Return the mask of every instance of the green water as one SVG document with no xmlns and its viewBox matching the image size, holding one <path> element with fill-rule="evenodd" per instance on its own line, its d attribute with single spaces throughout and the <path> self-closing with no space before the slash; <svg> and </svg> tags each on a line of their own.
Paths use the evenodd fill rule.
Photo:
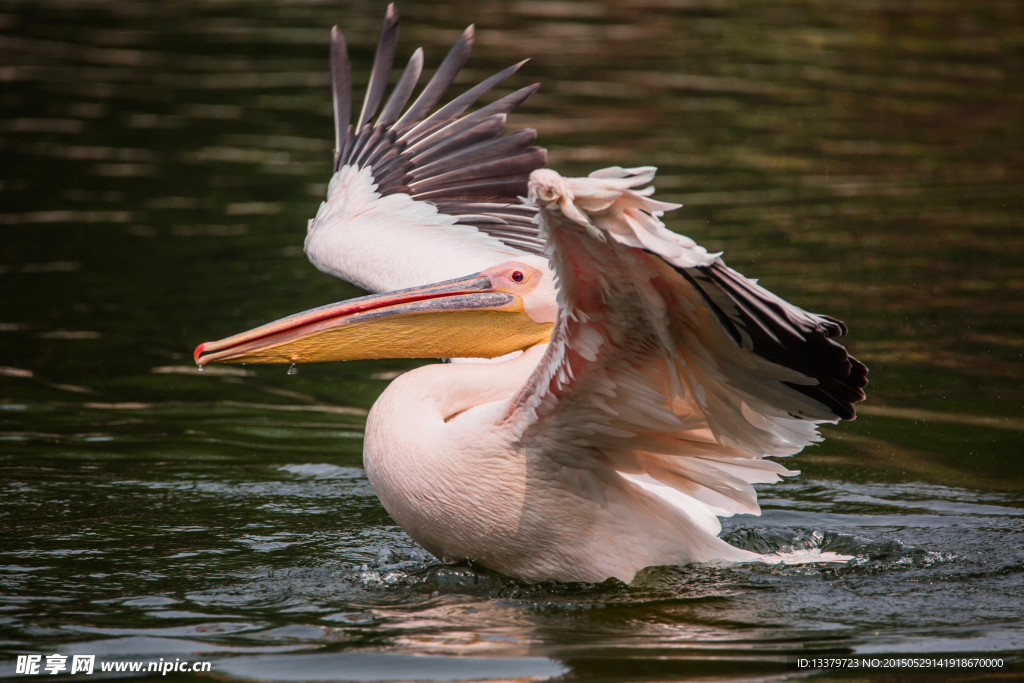
<svg viewBox="0 0 1024 683">
<path fill-rule="evenodd" d="M 792 677 L 787 658 L 811 653 L 1015 655 L 1024 652 L 1024 163 L 1024 6 L 1014 2 L 625 2 L 402 3 L 401 62 L 422 44 L 432 68 L 468 22 L 477 23 L 477 43 L 459 88 L 528 56 L 533 58 L 508 85 L 544 84 L 509 124 L 536 127 L 553 167 L 568 176 L 610 165 L 658 165 L 658 197 L 686 205 L 666 218 L 669 226 L 724 254 L 729 264 L 803 307 L 846 320 L 851 350 L 871 367 L 869 398 L 856 422 L 823 428 L 827 440 L 787 463 L 803 475 L 760 490 L 764 515 L 726 520 L 725 532 L 734 544 L 765 551 L 815 546 L 858 556 L 843 567 L 652 568 L 633 585 L 524 585 L 470 566 L 442 566 L 413 544 L 380 507 L 360 467 L 364 413 L 406 360 L 305 366 L 294 376 L 281 367 L 193 368 L 195 345 L 360 292 L 313 269 L 300 249 L 306 226 L 326 192 L 333 142 L 326 48 L 329 26 L 341 24 L 355 62 L 355 83 L 366 82 L 383 2 L 0 2 L 0 676 L 13 676 L 17 654 L 97 654 L 100 660 L 205 659 L 218 677 L 268 680 L 468 680 L 541 677 L 609 681 Z M 959 680 L 984 672 L 931 674 Z"/>
</svg>

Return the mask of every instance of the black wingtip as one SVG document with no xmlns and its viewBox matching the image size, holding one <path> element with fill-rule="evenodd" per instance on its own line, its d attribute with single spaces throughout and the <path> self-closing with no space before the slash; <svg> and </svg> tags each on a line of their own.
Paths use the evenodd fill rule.
<svg viewBox="0 0 1024 683">
<path fill-rule="evenodd" d="M 833 317 L 809 313 L 782 300 L 729 268 L 720 259 L 715 264 L 687 269 L 676 268 L 704 297 L 705 301 L 727 333 L 741 346 L 741 330 L 747 336 L 749 350 L 769 361 L 796 371 L 816 380 L 816 384 L 785 383 L 793 389 L 817 401 L 826 407 L 839 419 L 849 420 L 855 417 L 855 404 L 865 399 L 863 388 L 867 383 L 867 368 L 834 339 L 847 333 L 846 325 Z"/>
<path fill-rule="evenodd" d="M 848 378 L 849 383 L 853 386 L 860 388 L 866 387 L 869 382 L 868 377 L 869 371 L 865 364 L 852 356 L 850 356 L 851 369 Z"/>
<path fill-rule="evenodd" d="M 821 318 L 834 326 L 834 331 L 828 336 L 844 336 L 848 334 L 848 329 L 844 322 L 828 315 L 818 314 L 820 318 Z"/>
</svg>

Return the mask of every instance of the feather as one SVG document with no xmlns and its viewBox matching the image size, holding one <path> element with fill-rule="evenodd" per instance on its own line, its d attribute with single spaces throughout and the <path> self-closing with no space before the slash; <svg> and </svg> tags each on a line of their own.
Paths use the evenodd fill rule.
<svg viewBox="0 0 1024 683">
<path fill-rule="evenodd" d="M 461 166 L 445 173 L 431 176 L 419 181 L 415 181 L 409 186 L 415 196 L 433 190 L 457 185 L 475 179 L 503 178 L 520 176 L 529 172 L 543 164 L 546 151 L 536 147 L 512 156 L 506 156 L 474 165 Z"/>
<path fill-rule="evenodd" d="M 351 106 L 351 73 L 345 41 L 337 26 L 333 26 L 331 34 L 330 57 L 332 92 L 335 126 L 335 139 L 334 170 L 337 171 L 340 166 L 340 160 L 346 143 L 350 124 Z"/>
<path fill-rule="evenodd" d="M 514 133 L 485 141 L 465 148 L 460 151 L 447 155 L 436 161 L 420 165 L 412 174 L 414 179 L 434 176 L 446 173 L 454 169 L 469 167 L 482 161 L 508 154 L 513 154 L 520 150 L 532 147 L 536 139 L 536 131 L 532 129 L 523 129 Z"/>
<path fill-rule="evenodd" d="M 398 38 L 399 20 L 397 12 L 393 3 L 388 5 L 383 25 L 380 34 L 377 48 L 362 111 L 356 129 L 359 130 L 369 123 L 375 115 L 382 99 L 393 64 Z"/>
<path fill-rule="evenodd" d="M 458 117 L 484 94 L 516 72 L 528 60 L 524 60 L 494 75 L 465 92 L 419 123 L 402 137 L 407 141 L 411 143 L 424 137 L 435 130 Z"/>
<path fill-rule="evenodd" d="M 434 108 L 443 96 L 467 61 L 473 42 L 475 28 L 471 25 L 466 29 L 452 48 L 421 94 L 414 103 L 396 123 L 396 129 L 402 130 L 422 120 L 430 110 Z"/>
<path fill-rule="evenodd" d="M 391 94 L 376 125 L 386 128 L 395 123 L 409 99 L 422 72 L 424 58 L 422 48 L 418 48 L 413 54 L 407 66 Z"/>
<path fill-rule="evenodd" d="M 402 138 L 409 146 L 409 152 L 413 154 L 428 149 L 438 141 L 479 121 L 495 115 L 506 115 L 523 102 L 539 88 L 539 84 L 535 84 L 516 91 L 482 108 L 471 114 L 450 123 L 429 135 L 424 134 L 421 138 L 414 135 L 419 129 L 415 129 Z"/>
</svg>

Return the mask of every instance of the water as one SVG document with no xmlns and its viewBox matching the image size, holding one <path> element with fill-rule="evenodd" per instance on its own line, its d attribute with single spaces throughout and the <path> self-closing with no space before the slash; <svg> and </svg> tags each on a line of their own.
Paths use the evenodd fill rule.
<svg viewBox="0 0 1024 683">
<path fill-rule="evenodd" d="M 208 659 L 220 675 L 261 680 L 466 680 L 543 677 L 610 681 L 793 676 L 786 657 L 820 653 L 969 653 L 1007 656 L 1024 651 L 1024 462 L 1021 456 L 1024 355 L 1024 118 L 1024 14 L 1019 3 L 904 2 L 896 6 L 834 2 L 404 3 L 400 61 L 422 44 L 432 68 L 467 22 L 476 22 L 479 36 L 463 85 L 530 55 L 534 58 L 509 85 L 544 84 L 510 124 L 537 127 L 554 168 L 571 175 L 608 165 L 659 165 L 659 198 L 685 204 L 668 222 L 799 305 L 843 318 L 852 330 L 847 345 L 871 367 L 870 397 L 856 422 L 823 429 L 828 440 L 786 463 L 803 474 L 760 490 L 764 516 L 727 519 L 724 532 L 732 543 L 761 552 L 819 549 L 857 556 L 847 565 L 652 568 L 631 585 L 525 585 L 471 566 L 441 566 L 413 544 L 380 507 L 360 467 L 365 412 L 390 380 L 416 362 L 388 361 L 306 366 L 295 376 L 276 367 L 211 366 L 200 376 L 191 359 L 193 347 L 306 308 L 355 296 L 359 290 L 314 271 L 300 250 L 305 227 L 325 193 L 332 142 L 325 45 L 330 25 L 341 23 L 363 83 L 384 8 L 377 2 L 0 2 L 0 232 L 0 676 L 12 675 L 15 654 L 90 653 L 107 660 Z"/>
</svg>

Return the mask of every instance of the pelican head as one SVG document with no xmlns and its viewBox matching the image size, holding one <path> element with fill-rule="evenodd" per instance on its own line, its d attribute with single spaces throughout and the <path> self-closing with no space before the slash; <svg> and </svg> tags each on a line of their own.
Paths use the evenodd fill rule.
<svg viewBox="0 0 1024 683">
<path fill-rule="evenodd" d="M 389 358 L 494 358 L 549 341 L 556 309 L 550 275 L 519 261 L 510 261 L 468 276 L 430 285 L 362 297 L 305 311 L 221 340 L 198 345 L 193 356 L 199 366 L 209 363 L 296 363 Z"/>
</svg>

